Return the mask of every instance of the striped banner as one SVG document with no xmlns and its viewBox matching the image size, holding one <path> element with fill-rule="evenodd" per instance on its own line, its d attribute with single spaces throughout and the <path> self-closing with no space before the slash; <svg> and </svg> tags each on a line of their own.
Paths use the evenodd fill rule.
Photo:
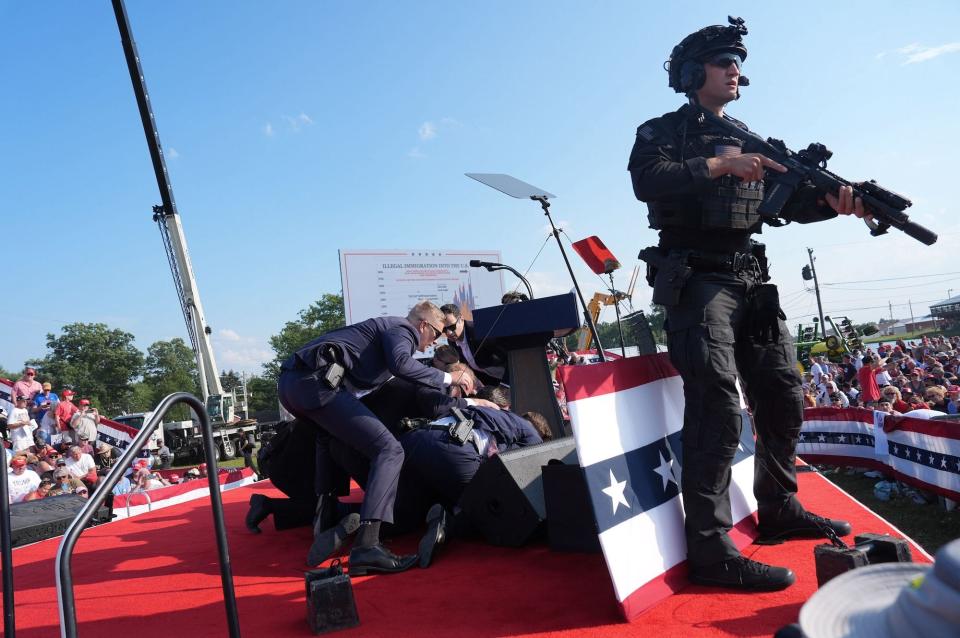
<svg viewBox="0 0 960 638">
<path fill-rule="evenodd" d="M 622 613 L 629 620 L 687 584 L 685 572 L 686 553 L 680 485 L 682 463 L 680 437 L 684 406 L 682 381 L 664 353 L 586 366 L 563 366 L 557 370 L 567 398 L 580 464 L 584 469 L 604 555 Z M 753 472 L 753 447 L 749 426 L 743 427 L 743 442 L 734 461 L 731 495 L 733 518 L 737 523 L 730 537 L 742 548 L 754 540 L 756 502 L 752 494 Z"/>
<path fill-rule="evenodd" d="M 114 495 L 113 510 L 116 520 L 132 517 L 140 514 L 193 500 L 209 497 L 210 491 L 207 479 L 204 478 L 146 491 L 118 495 Z M 221 470 L 218 477 L 222 492 L 252 484 L 258 479 L 251 468 L 228 469 Z"/>
<path fill-rule="evenodd" d="M 960 422 L 930 420 L 901 416 L 894 416 L 864 408 L 806 408 L 797 453 L 806 460 L 813 462 L 859 466 L 877 469 L 920 489 L 936 493 L 955 500 L 960 500 Z"/>
</svg>

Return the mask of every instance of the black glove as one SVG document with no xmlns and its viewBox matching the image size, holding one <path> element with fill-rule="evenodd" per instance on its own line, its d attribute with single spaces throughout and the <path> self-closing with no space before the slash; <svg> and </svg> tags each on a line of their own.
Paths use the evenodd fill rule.
<svg viewBox="0 0 960 638">
<path fill-rule="evenodd" d="M 763 343 L 778 342 L 781 335 L 779 324 L 779 320 L 786 320 L 785 315 L 779 305 L 779 297 L 777 287 L 772 284 L 764 284 L 756 286 L 752 291 L 748 323 L 749 333 L 757 343 Z"/>
</svg>

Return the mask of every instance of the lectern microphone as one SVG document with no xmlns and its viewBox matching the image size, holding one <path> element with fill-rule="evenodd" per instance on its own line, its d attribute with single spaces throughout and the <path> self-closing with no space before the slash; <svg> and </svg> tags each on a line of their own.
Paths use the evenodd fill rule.
<svg viewBox="0 0 960 638">
<path fill-rule="evenodd" d="M 504 265 L 496 262 L 490 262 L 478 260 L 470 260 L 469 265 L 471 267 L 477 268 L 478 267 L 483 267 L 489 269 L 493 267 L 503 266 Z"/>
</svg>

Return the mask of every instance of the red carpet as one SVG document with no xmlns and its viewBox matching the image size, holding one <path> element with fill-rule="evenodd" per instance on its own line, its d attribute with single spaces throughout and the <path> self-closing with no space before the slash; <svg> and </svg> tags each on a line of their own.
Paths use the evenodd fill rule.
<svg viewBox="0 0 960 638">
<path fill-rule="evenodd" d="M 553 553 L 544 546 L 504 550 L 466 541 L 444 547 L 429 570 L 415 569 L 399 575 L 356 578 L 353 582 L 362 625 L 337 636 L 638 636 L 662 638 L 697 636 L 770 636 L 781 625 L 795 621 L 801 605 L 816 589 L 812 547 L 819 541 L 794 541 L 778 546 L 750 546 L 746 553 L 761 561 L 792 566 L 799 581 L 783 593 L 743 594 L 692 586 L 651 609 L 632 624 L 621 623 L 602 556 Z M 126 638 L 224 636 L 227 632 L 208 500 L 202 499 L 88 530 L 80 539 L 74 559 L 79 634 L 84 637 Z M 223 493 L 242 633 L 247 636 L 310 636 L 305 620 L 303 560 L 311 539 L 308 528 L 277 533 L 265 522 L 261 536 L 248 534 L 242 524 L 251 492 L 275 493 L 268 482 Z M 54 560 L 59 538 L 14 550 L 18 636 L 59 636 Z M 802 474 L 801 499 L 814 512 L 850 520 L 856 532 L 898 532 L 818 475 Z M 396 551 L 415 551 L 417 538 L 406 537 L 391 544 Z M 914 545 L 914 560 L 928 562 L 928 558 Z"/>
</svg>

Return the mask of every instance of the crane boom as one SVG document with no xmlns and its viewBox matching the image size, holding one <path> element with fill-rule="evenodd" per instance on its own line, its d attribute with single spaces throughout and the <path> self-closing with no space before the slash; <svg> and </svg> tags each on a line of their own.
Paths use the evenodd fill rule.
<svg viewBox="0 0 960 638">
<path fill-rule="evenodd" d="M 153 218 L 158 224 L 189 336 L 197 361 L 203 399 L 209 410 L 212 396 L 218 404 L 224 394 L 210 339 L 211 329 L 206 323 L 197 285 L 166 165 L 136 45 L 133 39 L 128 18 L 123 0 L 112 0 L 124 52 L 163 205 L 153 207 Z M 228 422 L 232 417 L 232 401 L 231 405 L 221 407 L 219 417 Z"/>
</svg>

